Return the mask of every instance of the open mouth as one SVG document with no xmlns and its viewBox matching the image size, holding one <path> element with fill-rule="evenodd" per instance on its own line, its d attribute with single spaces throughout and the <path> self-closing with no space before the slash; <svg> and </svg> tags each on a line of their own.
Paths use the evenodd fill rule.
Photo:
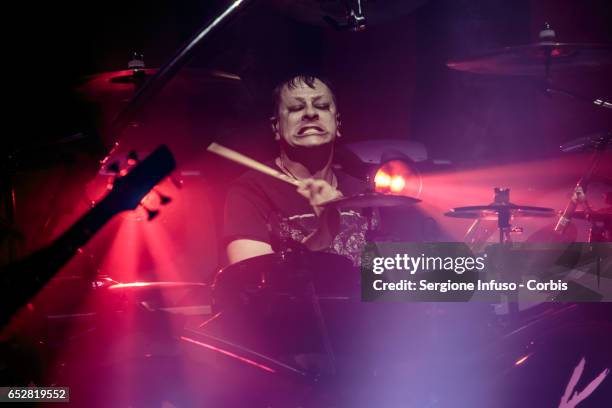
<svg viewBox="0 0 612 408">
<path fill-rule="evenodd" d="M 307 133 L 324 133 L 325 131 L 324 129 L 318 126 L 314 125 L 309 125 L 303 127 L 299 129 L 298 134 L 299 135 L 303 135 Z"/>
</svg>

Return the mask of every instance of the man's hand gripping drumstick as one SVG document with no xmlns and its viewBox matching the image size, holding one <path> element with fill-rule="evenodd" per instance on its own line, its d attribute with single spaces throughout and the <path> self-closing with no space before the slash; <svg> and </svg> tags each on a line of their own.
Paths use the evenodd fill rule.
<svg viewBox="0 0 612 408">
<path fill-rule="evenodd" d="M 310 178 L 301 180 L 297 180 L 288 176 L 283 173 L 233 150 L 227 148 L 216 143 L 212 143 L 208 146 L 207 150 L 237 163 L 297 187 L 297 192 L 306 198 L 319 218 L 319 227 L 305 239 L 303 243 L 311 250 L 319 250 L 327 248 L 331 243 L 339 231 L 340 223 L 340 215 L 337 209 L 325 207 L 323 203 L 342 197 L 340 192 L 324 180 L 314 179 Z"/>
</svg>

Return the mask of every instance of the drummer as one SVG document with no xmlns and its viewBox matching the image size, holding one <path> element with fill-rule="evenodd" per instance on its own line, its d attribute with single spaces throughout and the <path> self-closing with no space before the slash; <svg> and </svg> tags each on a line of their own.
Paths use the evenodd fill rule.
<svg viewBox="0 0 612 408">
<path fill-rule="evenodd" d="M 329 82 L 319 77 L 306 75 L 295 75 L 280 83 L 274 90 L 274 108 L 271 124 L 273 135 L 279 146 L 278 156 L 270 165 L 299 182 L 298 188 L 255 171 L 249 171 L 231 185 L 226 199 L 223 237 L 229 262 L 234 263 L 249 258 L 272 253 L 278 250 L 281 242 L 288 243 L 297 242 L 314 251 L 324 251 L 348 256 L 356 265 L 365 242 L 366 219 L 357 212 L 325 208 L 320 203 L 341 197 L 360 193 L 365 190 L 365 183 L 333 167 L 334 147 L 340 136 L 340 117 L 335 96 Z"/>
</svg>

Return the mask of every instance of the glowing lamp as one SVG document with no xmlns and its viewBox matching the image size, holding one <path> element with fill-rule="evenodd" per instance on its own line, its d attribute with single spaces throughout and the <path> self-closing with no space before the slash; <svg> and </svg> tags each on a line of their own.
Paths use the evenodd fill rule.
<svg viewBox="0 0 612 408">
<path fill-rule="evenodd" d="M 381 169 L 379 169 L 376 173 L 374 181 L 375 181 L 375 185 L 378 192 L 379 189 L 385 189 L 390 187 L 392 179 L 391 176 Z"/>
<path fill-rule="evenodd" d="M 403 195 L 417 198 L 421 195 L 422 183 L 421 175 L 410 160 L 406 158 L 394 159 L 386 161 L 376 170 L 374 177 L 374 187 L 376 192 L 386 194 Z"/>
<path fill-rule="evenodd" d="M 396 175 L 392 177 L 390 186 L 390 190 L 395 193 L 401 193 L 405 187 L 406 186 L 406 182 L 402 176 L 400 175 Z"/>
</svg>

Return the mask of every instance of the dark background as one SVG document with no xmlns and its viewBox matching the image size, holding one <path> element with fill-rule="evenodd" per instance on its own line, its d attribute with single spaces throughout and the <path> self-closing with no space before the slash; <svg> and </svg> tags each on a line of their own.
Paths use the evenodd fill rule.
<svg viewBox="0 0 612 408">
<path fill-rule="evenodd" d="M 564 101 L 548 103 L 532 82 L 513 78 L 489 78 L 449 71 L 444 65 L 447 60 L 476 54 L 492 48 L 536 41 L 538 32 L 547 20 L 556 31 L 558 41 L 579 42 L 609 42 L 612 38 L 612 13 L 607 1 L 488 0 L 444 0 L 389 2 L 404 5 L 399 12 L 376 1 L 370 3 L 376 13 L 365 33 L 337 32 L 325 23 L 312 24 L 280 0 L 255 2 L 211 41 L 203 45 L 189 67 L 222 69 L 241 75 L 253 100 L 246 109 L 250 115 L 232 118 L 236 122 L 267 117 L 270 107 L 269 92 L 278 79 L 295 70 L 310 70 L 324 74 L 335 82 L 344 118 L 345 133 L 350 139 L 393 137 L 421 140 L 436 154 L 459 159 L 481 159 L 484 155 L 511 156 L 519 153 L 537 155 L 549 151 L 550 143 L 600 128 L 602 115 L 593 114 L 576 121 L 582 107 Z M 85 119 L 69 104 L 75 80 L 82 76 L 125 68 L 133 51 L 143 52 L 148 67 L 159 67 L 226 2 L 216 1 L 107 2 L 93 8 L 83 4 L 38 6 L 17 16 L 21 21 L 8 44 L 15 47 L 16 54 L 6 52 L 7 67 L 13 71 L 9 85 L 17 85 L 24 102 L 12 105 L 37 120 L 17 123 L 22 138 L 7 138 L 17 144 L 61 137 Z M 599 95 L 610 94 L 609 71 L 593 75 L 575 75 L 558 79 L 562 85 L 578 86 L 581 91 L 597 90 Z M 28 132 L 29 125 L 42 123 L 48 130 L 44 132 Z M 569 116 L 573 119 L 553 129 L 551 123 L 558 124 Z M 252 131 L 248 138 L 268 136 Z M 531 142 L 527 150 L 524 141 Z"/>
</svg>

